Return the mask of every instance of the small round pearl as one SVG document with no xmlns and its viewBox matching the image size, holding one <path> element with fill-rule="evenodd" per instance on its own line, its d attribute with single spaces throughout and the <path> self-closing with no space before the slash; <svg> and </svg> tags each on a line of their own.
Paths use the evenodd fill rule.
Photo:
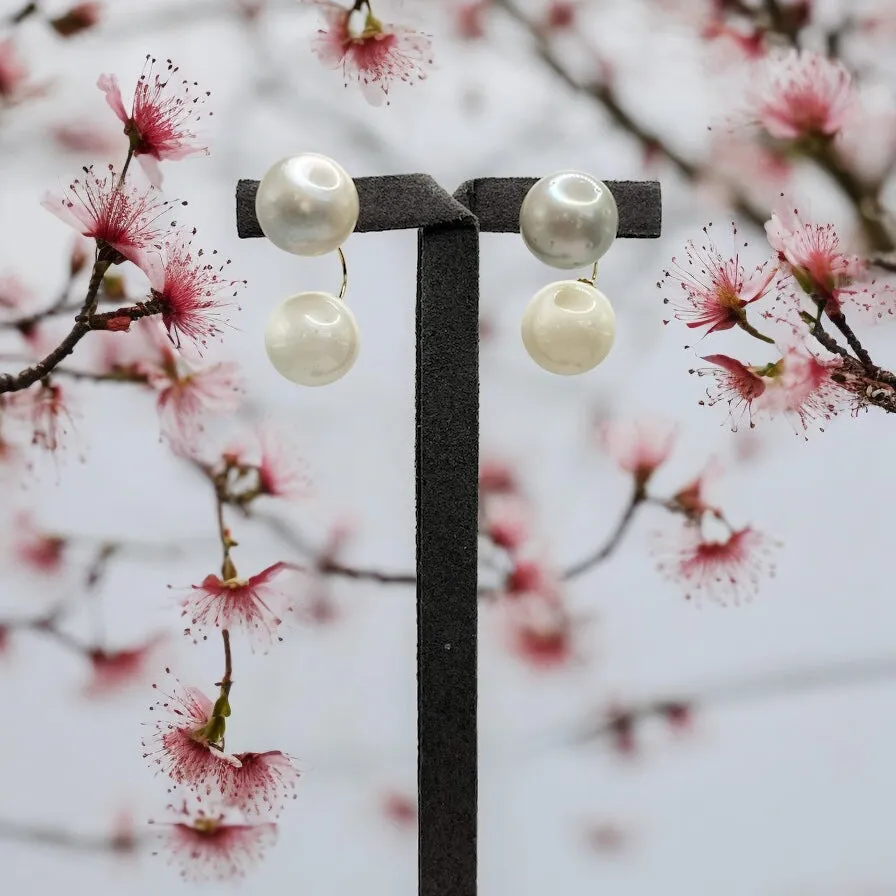
<svg viewBox="0 0 896 896">
<path fill-rule="evenodd" d="M 562 375 L 576 375 L 591 370 L 606 358 L 613 345 L 615 333 L 615 314 L 607 296 L 589 284 L 578 281 L 558 281 L 546 286 L 535 295 L 524 312 L 521 329 L 523 343 L 528 353 L 537 364 L 549 372 Z"/>
<path fill-rule="evenodd" d="M 260 182 L 255 201 L 256 215 L 263 233 L 277 246 L 285 251 L 304 256 L 321 256 L 339 248 L 353 232 L 359 216 L 359 197 L 353 180 L 340 165 L 328 157 L 312 153 L 305 153 L 283 159 L 272 166 Z"/>
<path fill-rule="evenodd" d="M 586 173 L 575 171 L 562 171 L 543 178 L 532 187 L 522 203 L 520 215 L 520 231 L 528 248 L 542 262 L 552 267 L 569 270 L 593 264 L 605 254 L 615 239 L 619 222 L 617 204 L 607 185 Z"/>
<path fill-rule="evenodd" d="M 265 345 L 269 359 L 277 371 L 292 382 L 308 386 L 318 386 L 332 383 L 346 374 L 354 364 L 359 354 L 359 330 L 355 316 L 343 301 L 332 295 L 322 292 L 303 292 L 286 299 L 270 316 L 265 333 Z"/>
</svg>

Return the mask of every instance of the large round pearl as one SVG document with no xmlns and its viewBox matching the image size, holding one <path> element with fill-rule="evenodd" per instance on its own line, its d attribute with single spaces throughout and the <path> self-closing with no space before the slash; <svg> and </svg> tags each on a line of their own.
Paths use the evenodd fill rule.
<svg viewBox="0 0 896 896">
<path fill-rule="evenodd" d="M 619 222 L 617 204 L 607 185 L 588 174 L 577 171 L 562 171 L 543 178 L 532 187 L 522 203 L 520 215 L 520 231 L 528 248 L 542 262 L 552 267 L 569 270 L 593 264 L 605 254 L 615 239 Z"/>
<path fill-rule="evenodd" d="M 528 353 L 537 364 L 549 372 L 562 375 L 575 375 L 589 371 L 605 359 L 613 345 L 615 333 L 615 314 L 607 296 L 589 284 L 579 281 L 560 281 L 547 285 L 535 295 L 524 312 L 521 329 L 523 343 Z"/>
<path fill-rule="evenodd" d="M 270 316 L 265 333 L 265 344 L 268 356 L 275 369 L 286 378 L 300 385 L 319 386 L 331 383 L 345 375 L 355 363 L 359 353 L 359 330 L 355 316 L 343 301 L 332 295 L 322 292 L 303 292 L 286 299 Z"/>
<path fill-rule="evenodd" d="M 265 236 L 281 249 L 301 256 L 321 256 L 339 248 L 353 232 L 359 216 L 359 197 L 353 180 L 340 165 L 328 157 L 311 152 L 282 159 L 271 167 L 259 184 L 255 203 L 257 219 Z"/>
</svg>

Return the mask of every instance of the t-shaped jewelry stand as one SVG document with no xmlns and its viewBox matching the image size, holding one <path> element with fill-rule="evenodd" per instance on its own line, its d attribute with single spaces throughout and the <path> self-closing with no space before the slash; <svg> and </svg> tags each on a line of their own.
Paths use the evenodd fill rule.
<svg viewBox="0 0 896 896">
<path fill-rule="evenodd" d="M 475 896 L 477 889 L 477 566 L 479 433 L 479 232 L 519 233 L 519 209 L 535 178 L 488 178 L 465 182 L 452 197 L 426 174 L 357 178 L 360 211 L 356 232 L 419 229 L 416 319 L 416 514 L 417 540 L 419 896 Z M 658 238 L 661 230 L 661 195 L 659 182 L 607 182 L 619 209 L 618 238 Z M 237 225 L 240 238 L 263 237 L 253 205 L 259 181 L 241 180 L 237 187 Z"/>
</svg>

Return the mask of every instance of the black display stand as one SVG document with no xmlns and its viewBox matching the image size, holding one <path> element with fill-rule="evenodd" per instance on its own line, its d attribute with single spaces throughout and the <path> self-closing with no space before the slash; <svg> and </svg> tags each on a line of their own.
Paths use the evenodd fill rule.
<svg viewBox="0 0 896 896">
<path fill-rule="evenodd" d="M 416 472 L 418 691 L 419 896 L 475 896 L 477 889 L 477 599 L 479 347 L 479 232 L 518 233 L 520 207 L 535 178 L 487 178 L 465 182 L 452 197 L 426 174 L 357 178 L 361 210 L 356 232 L 418 229 L 418 278 L 416 312 Z M 618 237 L 658 238 L 661 230 L 661 194 L 658 182 L 607 182 L 619 209 Z M 237 225 L 240 238 L 263 237 L 253 206 L 259 181 L 241 180 L 237 187 Z"/>
</svg>

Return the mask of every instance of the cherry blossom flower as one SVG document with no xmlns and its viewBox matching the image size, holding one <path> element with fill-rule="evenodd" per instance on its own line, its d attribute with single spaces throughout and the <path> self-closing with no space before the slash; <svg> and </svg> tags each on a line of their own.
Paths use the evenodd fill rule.
<svg viewBox="0 0 896 896">
<path fill-rule="evenodd" d="M 745 184 L 749 184 L 750 194 L 762 205 L 771 206 L 784 189 L 789 187 L 794 171 L 793 163 L 779 147 L 758 142 L 754 139 L 747 139 L 742 135 L 720 130 L 713 131 L 709 157 L 702 186 L 708 191 L 711 199 L 719 199 L 722 204 L 734 205 L 736 192 Z"/>
<path fill-rule="evenodd" d="M 529 559 L 517 559 L 514 564 L 506 579 L 504 586 L 504 593 L 510 596 L 519 595 L 536 592 L 549 592 L 556 588 L 556 583 L 544 565 L 538 561 Z"/>
<path fill-rule="evenodd" d="M 225 814 L 207 814 L 200 810 L 189 811 L 186 806 L 179 813 L 184 820 L 176 822 L 154 822 L 160 845 L 153 855 L 166 854 L 171 862 L 180 865 L 182 878 L 190 882 L 220 881 L 242 877 L 263 859 L 266 852 L 277 840 L 278 829 L 276 823 L 247 824 L 228 821 Z"/>
<path fill-rule="evenodd" d="M 96 26 L 101 17 L 101 3 L 84 1 L 74 5 L 62 14 L 49 20 L 50 26 L 62 37 L 66 38 L 71 37 Z"/>
<path fill-rule="evenodd" d="M 495 459 L 485 459 L 480 463 L 479 476 L 479 490 L 481 495 L 519 493 L 520 487 L 517 474 L 511 465 L 503 461 Z"/>
<path fill-rule="evenodd" d="M 137 647 L 112 651 L 97 649 L 90 652 L 91 676 L 84 689 L 85 696 L 92 698 L 105 697 L 122 691 L 140 682 L 145 675 L 149 664 L 155 657 L 161 645 L 167 641 L 167 636 L 161 634 L 153 637 Z"/>
<path fill-rule="evenodd" d="M 745 413 L 749 416 L 749 425 L 753 428 L 752 409 L 753 403 L 765 392 L 766 384 L 764 379 L 756 370 L 731 357 L 720 354 L 714 354 L 702 358 L 715 366 L 711 368 L 702 368 L 695 371 L 699 376 L 711 376 L 714 381 L 707 391 L 707 400 L 699 403 L 711 406 L 724 402 L 728 405 L 732 431 L 737 431 L 739 423 Z"/>
<path fill-rule="evenodd" d="M 600 427 L 600 435 L 602 444 L 621 469 L 632 474 L 639 488 L 643 488 L 653 474 L 670 457 L 676 438 L 676 428 L 668 424 L 652 421 L 611 421 Z"/>
<path fill-rule="evenodd" d="M 382 22 L 375 17 L 369 4 L 360 31 L 355 26 L 355 12 L 331 0 L 301 0 L 319 8 L 326 23 L 313 40 L 312 47 L 322 64 L 331 69 L 342 69 L 346 85 L 357 83 L 366 99 L 374 106 L 387 101 L 394 80 L 409 83 L 427 78 L 426 67 L 432 65 L 432 42 L 429 36 L 409 27 Z"/>
<path fill-rule="evenodd" d="M 552 0 L 544 14 L 542 30 L 548 34 L 572 28 L 576 21 L 578 4 L 567 0 Z"/>
<path fill-rule="evenodd" d="M 33 299 L 33 294 L 19 278 L 13 275 L 0 276 L 0 311 L 21 313 Z"/>
<path fill-rule="evenodd" d="M 683 264 L 674 258 L 672 268 L 664 272 L 664 279 L 657 284 L 662 289 L 669 280 L 678 282 L 683 295 L 679 301 L 664 297 L 664 303 L 676 308 L 675 318 L 685 322 L 689 328 L 707 328 L 707 333 L 726 330 L 737 326 L 755 334 L 747 322 L 746 306 L 763 298 L 768 294 L 777 270 L 765 264 L 759 266 L 748 276 L 737 252 L 731 257 L 722 254 L 709 237 L 709 227 L 704 227 L 708 241 L 699 246 L 691 240 L 686 245 L 687 260 Z M 732 224 L 733 236 L 737 239 L 737 228 Z"/>
<path fill-rule="evenodd" d="M 332 577 L 329 573 L 341 567 L 340 559 L 346 547 L 356 532 L 356 524 L 349 519 L 338 521 L 331 526 L 323 543 L 316 553 L 313 564 L 302 572 L 303 583 L 297 590 L 301 597 L 295 608 L 297 615 L 312 623 L 321 625 L 332 623 L 340 617 L 341 612 L 332 588 Z"/>
<path fill-rule="evenodd" d="M 129 138 L 131 147 L 154 186 L 160 186 L 162 177 L 157 162 L 165 160 L 179 160 L 191 154 L 208 151 L 207 147 L 196 143 L 196 135 L 191 129 L 192 122 L 199 120 L 199 110 L 209 93 L 197 92 L 197 84 L 176 78 L 180 70 L 168 59 L 164 64 L 164 75 L 155 70 L 157 60 L 147 55 L 146 64 L 136 87 L 130 114 L 126 111 L 117 77 L 113 74 L 103 74 L 96 84 L 106 95 L 107 103 L 124 125 L 124 132 Z"/>
<path fill-rule="evenodd" d="M 243 629 L 249 634 L 254 645 L 267 646 L 274 640 L 283 641 L 278 632 L 284 614 L 293 609 L 287 591 L 275 581 L 290 567 L 286 563 L 278 562 L 247 580 L 233 578 L 225 581 L 216 575 L 208 575 L 200 585 L 193 586 L 191 592 L 182 599 L 182 615 L 189 619 L 192 627 L 187 633 L 207 633 L 209 629 Z"/>
<path fill-rule="evenodd" d="M 271 424 L 266 424 L 259 428 L 257 436 L 260 449 L 260 458 L 257 466 L 260 493 L 267 496 L 294 499 L 308 496 L 310 489 L 310 483 L 307 464 L 299 454 L 297 448 L 281 429 Z"/>
<path fill-rule="evenodd" d="M 840 369 L 841 363 L 839 359 L 824 361 L 802 347 L 787 347 L 780 361 L 769 366 L 766 378 L 768 386 L 760 402 L 761 409 L 772 415 L 782 413 L 795 423 L 795 430 L 801 428 L 804 434 L 812 426 L 816 426 L 823 431 L 823 424 L 850 404 L 847 392 L 832 379 L 832 374 Z"/>
<path fill-rule="evenodd" d="M 480 531 L 495 545 L 512 553 L 521 548 L 529 538 L 531 526 L 531 515 L 527 503 L 518 495 L 492 495 L 480 505 Z"/>
<path fill-rule="evenodd" d="M 574 619 L 562 601 L 542 592 L 529 592 L 502 599 L 500 607 L 503 613 L 508 647 L 513 654 L 536 670 L 545 671 L 559 668 L 581 658 L 577 642 L 579 620 Z"/>
<path fill-rule="evenodd" d="M 391 791 L 383 795 L 381 802 L 383 814 L 390 823 L 397 827 L 405 829 L 416 829 L 418 821 L 418 809 L 416 799 L 405 794 L 395 791 Z"/>
<path fill-rule="evenodd" d="M 843 301 L 849 301 L 862 310 L 893 314 L 892 292 L 884 287 L 875 298 L 872 282 L 867 288 L 854 287 L 854 281 L 867 273 L 867 264 L 860 256 L 849 254 L 842 250 L 839 236 L 831 223 L 820 225 L 803 221 L 797 209 L 790 211 L 773 212 L 765 227 L 768 241 L 805 292 L 825 302 L 825 311 L 829 316 L 841 313 Z"/>
<path fill-rule="evenodd" d="M 711 489 L 721 474 L 722 468 L 718 458 L 711 458 L 700 474 L 676 492 L 670 501 L 690 519 L 698 523 L 705 513 L 710 513 L 718 518 L 722 516 L 721 510 L 714 504 L 710 503 L 707 497 L 707 491 Z"/>
<path fill-rule="evenodd" d="M 491 0 L 471 0 L 471 2 L 463 2 L 457 8 L 454 14 L 457 31 L 460 37 L 465 40 L 479 40 L 485 36 L 485 17 L 489 10 Z"/>
<path fill-rule="evenodd" d="M 67 395 L 57 383 L 43 381 L 33 387 L 14 394 L 8 401 L 7 406 L 11 416 L 21 421 L 31 429 L 31 444 L 53 454 L 59 449 L 73 422 L 67 402 Z"/>
<path fill-rule="evenodd" d="M 295 790 L 300 774 L 291 757 L 276 750 L 263 753 L 244 753 L 234 754 L 240 765 L 220 763 L 217 781 L 224 802 L 249 815 L 261 816 L 267 814 L 276 817 L 284 807 L 284 801 L 290 794 L 296 799 Z"/>
<path fill-rule="evenodd" d="M 0 40 L 0 104 L 15 101 L 28 78 L 28 69 L 20 58 L 12 39 Z"/>
<path fill-rule="evenodd" d="M 149 383 L 158 390 L 157 409 L 160 418 L 162 433 L 175 447 L 188 445 L 200 438 L 208 416 L 225 414 L 236 409 L 241 401 L 243 384 L 239 366 L 232 362 L 221 362 L 202 368 L 192 369 L 172 356 L 164 368 L 149 371 Z"/>
<path fill-rule="evenodd" d="M 235 297 L 238 288 L 246 283 L 226 279 L 221 275 L 229 261 L 220 266 L 207 261 L 202 250 L 194 251 L 191 240 L 181 233 L 176 238 L 165 242 L 163 258 L 156 257 L 149 263 L 147 271 L 152 289 L 152 298 L 162 306 L 162 320 L 174 345 L 180 349 L 182 338 L 188 339 L 198 348 L 207 345 L 207 340 L 221 335 L 221 311 L 228 305 L 221 300 L 222 293 L 229 292 Z"/>
<path fill-rule="evenodd" d="M 66 539 L 60 536 L 42 531 L 36 527 L 28 514 L 23 513 L 16 515 L 13 540 L 13 553 L 17 561 L 32 572 L 46 576 L 54 576 L 60 573 L 64 565 L 68 545 Z"/>
<path fill-rule="evenodd" d="M 217 780 L 222 763 L 237 764 L 238 760 L 224 753 L 219 745 L 210 741 L 208 732 L 215 703 L 196 687 L 185 687 L 175 678 L 173 683 L 168 692 L 153 684 L 161 697 L 149 708 L 157 716 L 152 734 L 142 742 L 146 752 L 142 755 L 176 782 L 196 791 L 203 784 L 210 793 L 208 782 Z M 170 669 L 165 670 L 170 676 Z"/>
<path fill-rule="evenodd" d="M 786 140 L 815 136 L 830 136 L 839 132 L 855 99 L 850 72 L 840 62 L 808 50 L 791 50 L 785 54 L 774 54 L 759 63 L 750 87 L 751 111 L 758 123 L 773 137 Z"/>
<path fill-rule="evenodd" d="M 162 201 L 159 193 L 152 188 L 142 189 L 128 183 L 120 184 L 118 176 L 111 165 L 101 179 L 91 167 L 84 167 L 84 177 L 74 180 L 67 191 L 61 195 L 47 193 L 42 201 L 43 206 L 83 235 L 96 240 L 100 249 L 109 248 L 122 258 L 129 260 L 148 272 L 150 258 L 154 247 L 162 238 L 164 231 L 158 219 L 169 210 L 169 203 Z"/>
<path fill-rule="evenodd" d="M 733 531 L 720 541 L 705 538 L 699 525 L 688 522 L 675 533 L 659 533 L 654 540 L 658 571 L 668 579 L 684 586 L 686 599 L 708 599 L 723 605 L 738 605 L 752 599 L 758 592 L 762 579 L 774 575 L 774 566 L 770 559 L 776 543 L 764 535 L 749 527 Z"/>
</svg>

